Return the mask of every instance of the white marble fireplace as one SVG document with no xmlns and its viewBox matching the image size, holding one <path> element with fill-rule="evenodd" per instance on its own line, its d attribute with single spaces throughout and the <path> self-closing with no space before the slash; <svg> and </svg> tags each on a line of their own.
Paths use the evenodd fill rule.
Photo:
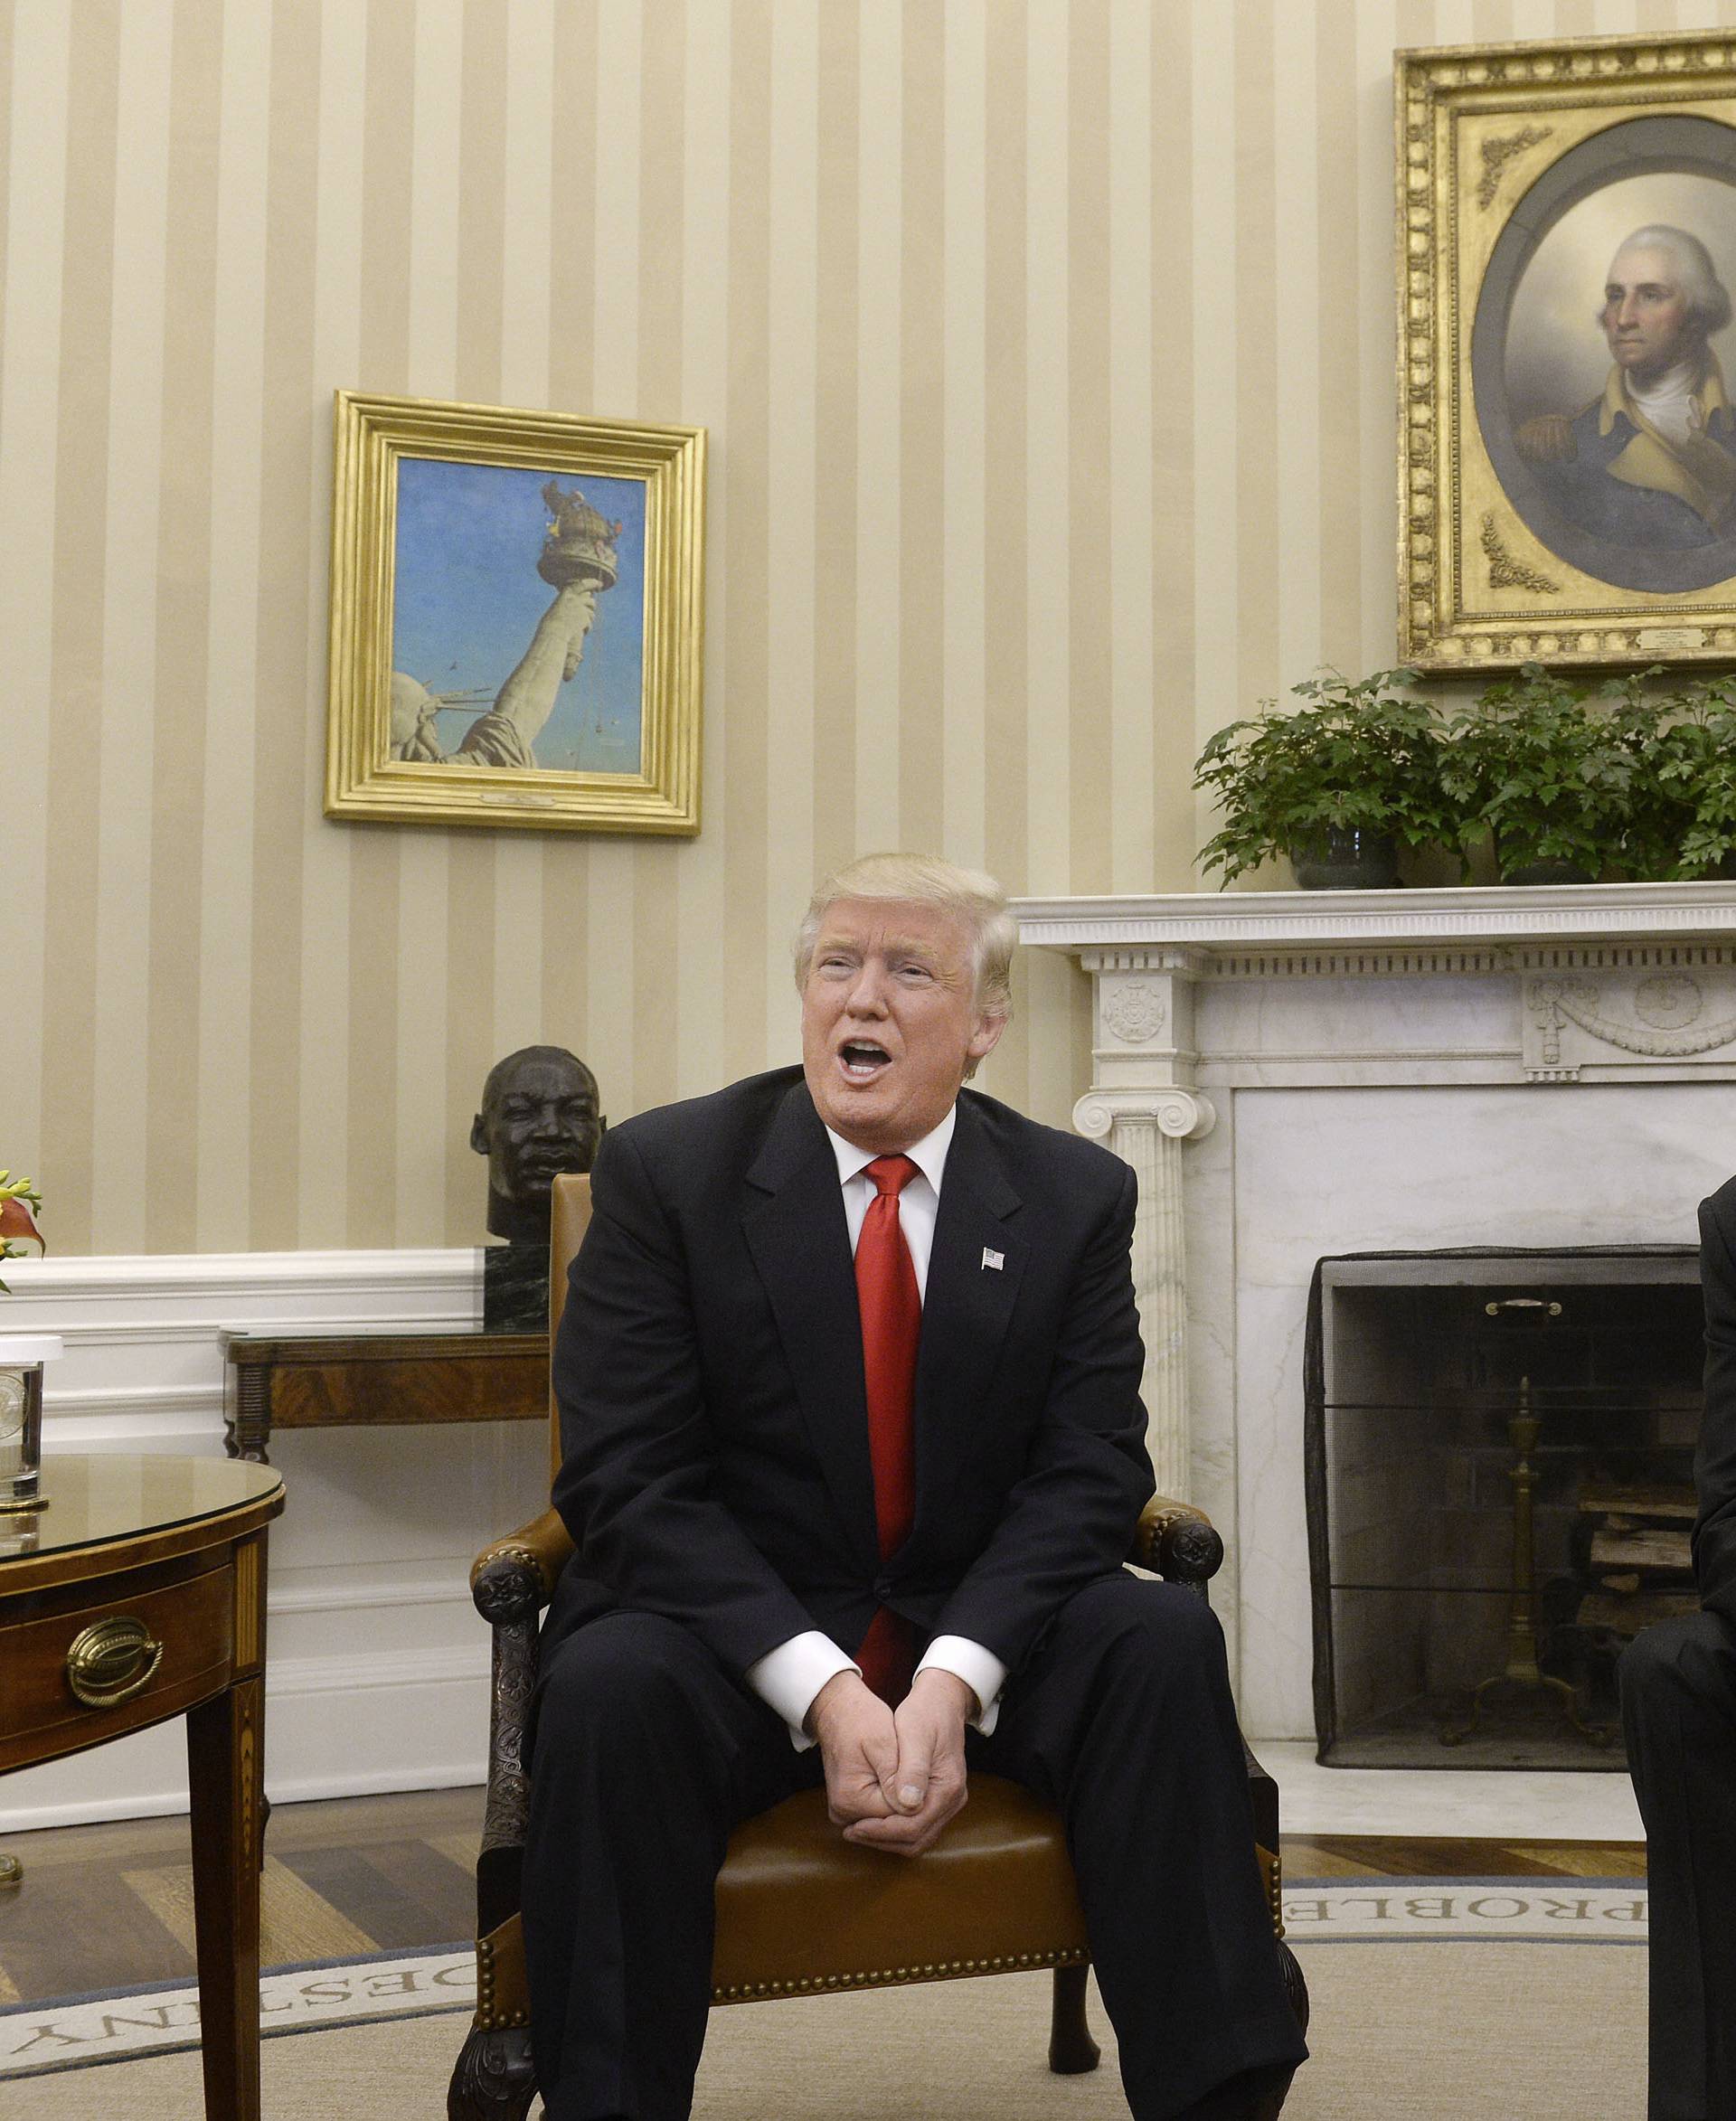
<svg viewBox="0 0 1736 2121">
<path fill-rule="evenodd" d="M 1237 893 L 1018 901 L 1023 941 L 1071 953 L 1094 983 L 1093 1080 L 1075 1107 L 1075 1124 L 1133 1163 L 1142 1184 L 1134 1265 L 1147 1346 L 1146 1395 L 1158 1484 L 1204 1506 L 1223 1532 L 1229 1553 L 1212 1598 L 1227 1630 L 1244 1725 L 1253 1738 L 1312 1739 L 1310 1594 L 1303 1477 L 1303 1343 L 1309 1277 L 1322 1256 L 1377 1249 L 1694 1243 L 1696 1202 L 1736 1167 L 1736 885 L 1710 883 L 1331 893 Z"/>
</svg>

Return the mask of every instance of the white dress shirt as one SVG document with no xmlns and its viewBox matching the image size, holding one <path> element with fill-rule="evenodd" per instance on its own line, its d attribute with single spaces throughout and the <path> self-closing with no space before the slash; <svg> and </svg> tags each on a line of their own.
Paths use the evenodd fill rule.
<svg viewBox="0 0 1736 2121">
<path fill-rule="evenodd" d="M 750 1666 L 743 1676 L 751 1690 L 787 1721 L 797 1750 L 806 1749 L 815 1742 L 803 1729 L 804 1720 L 821 1688 L 839 1672 L 861 1668 L 820 1630 L 808 1630 L 785 1642 Z M 904 1152 L 919 1169 L 899 1194 L 899 1223 L 912 1261 L 920 1293 L 924 1298 L 944 1169 L 956 1123 L 956 1105 L 931 1133 Z M 933 1639 L 916 1670 L 936 1667 L 950 1672 L 970 1688 L 981 1707 L 971 1722 L 986 1735 L 994 1730 L 1007 1667 L 983 1645 L 958 1636 L 939 1636 Z M 878 1190 L 865 1170 L 877 1153 L 863 1150 L 826 1128 L 836 1159 L 853 1256 L 870 1202 Z"/>
</svg>

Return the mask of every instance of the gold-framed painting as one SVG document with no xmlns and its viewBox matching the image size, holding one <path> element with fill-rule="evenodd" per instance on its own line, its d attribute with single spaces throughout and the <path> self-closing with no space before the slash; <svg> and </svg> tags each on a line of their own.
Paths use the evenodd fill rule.
<svg viewBox="0 0 1736 2121">
<path fill-rule="evenodd" d="M 690 834 L 700 829 L 704 430 L 340 391 L 336 391 L 326 814 L 337 819 L 466 826 Z"/>
<path fill-rule="evenodd" d="M 1608 667 L 1736 662 L 1736 31 L 1399 52 L 1395 59 L 1399 313 L 1399 651 L 1401 661 L 1435 673 L 1537 663 Z"/>
</svg>

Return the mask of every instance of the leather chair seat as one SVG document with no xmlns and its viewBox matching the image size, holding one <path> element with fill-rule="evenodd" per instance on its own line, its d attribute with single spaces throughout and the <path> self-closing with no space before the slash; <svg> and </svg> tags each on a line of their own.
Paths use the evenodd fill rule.
<svg viewBox="0 0 1736 2121">
<path fill-rule="evenodd" d="M 1061 1824 L 1053 1811 L 1004 1778 L 976 1773 L 970 1779 L 968 1802 L 933 1848 L 915 1862 L 844 1844 L 828 1820 L 824 1790 L 803 1791 L 743 1824 L 733 1835 L 718 1884 L 712 2001 L 719 2003 L 1081 1963 L 1090 1953 Z M 921 1964 L 886 1964 L 887 1938 L 922 1938 Z"/>
</svg>

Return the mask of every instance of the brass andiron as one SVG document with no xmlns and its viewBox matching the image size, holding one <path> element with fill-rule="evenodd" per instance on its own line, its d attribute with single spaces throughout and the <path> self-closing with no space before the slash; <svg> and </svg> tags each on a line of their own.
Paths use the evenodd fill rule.
<svg viewBox="0 0 1736 2121">
<path fill-rule="evenodd" d="M 1565 1717 L 1582 1736 L 1599 1746 L 1610 1743 L 1614 1726 L 1587 1724 L 1579 1714 L 1575 1689 L 1566 1681 L 1542 1672 L 1537 1657 L 1537 1619 L 1534 1582 L 1533 1488 L 1536 1475 L 1529 1456 L 1537 1444 L 1542 1423 L 1530 1410 L 1530 1377 L 1521 1378 L 1518 1408 L 1506 1425 L 1514 1456 L 1507 1475 L 1513 1485 L 1513 1555 L 1506 1636 L 1507 1653 L 1504 1670 L 1485 1679 L 1477 1688 L 1468 1722 L 1440 1733 L 1443 1745 L 1458 1745 L 1475 1733 L 1488 1697 L 1507 1688 L 1532 1694 L 1553 1692 Z"/>
</svg>

